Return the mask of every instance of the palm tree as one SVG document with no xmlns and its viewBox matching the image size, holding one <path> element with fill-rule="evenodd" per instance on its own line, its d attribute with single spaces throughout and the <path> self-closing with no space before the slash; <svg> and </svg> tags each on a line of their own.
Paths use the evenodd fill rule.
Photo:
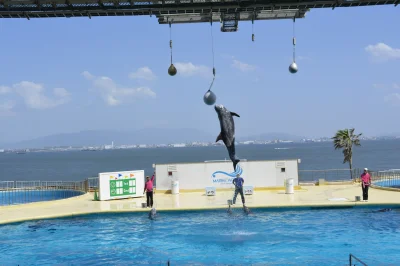
<svg viewBox="0 0 400 266">
<path fill-rule="evenodd" d="M 354 128 L 349 129 L 339 130 L 338 130 L 333 138 L 332 137 L 335 149 L 343 149 L 344 160 L 343 163 L 349 162 L 350 169 L 351 179 L 353 179 L 352 166 L 353 144 L 355 146 L 361 146 L 359 137 L 363 134 L 361 133 L 357 135 L 354 134 Z"/>
</svg>

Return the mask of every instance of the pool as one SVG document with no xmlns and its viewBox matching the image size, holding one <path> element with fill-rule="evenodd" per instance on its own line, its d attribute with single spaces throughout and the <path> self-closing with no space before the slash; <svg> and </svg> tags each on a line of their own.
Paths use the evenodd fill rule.
<svg viewBox="0 0 400 266">
<path fill-rule="evenodd" d="M 76 190 L 15 190 L 11 191 L 0 191 L 0 206 L 5 205 L 9 205 L 29 203 L 33 202 L 46 201 L 62 199 L 83 195 L 84 192 Z"/>
<path fill-rule="evenodd" d="M 399 188 L 400 190 L 400 179 L 390 179 L 392 180 L 377 181 L 373 183 L 373 184 L 377 186 L 384 187 Z"/>
<path fill-rule="evenodd" d="M 349 252 L 369 265 L 400 265 L 400 210 L 396 209 L 386 212 L 378 212 L 379 207 L 371 209 L 366 208 L 331 209 L 313 210 L 284 210 L 254 209 L 251 215 L 244 215 L 241 209 L 235 209 L 233 214 L 229 215 L 223 210 L 167 212 L 159 212 L 158 220 L 150 221 L 145 213 L 102 214 L 27 222 L 0 226 L 0 261 L 2 265 L 139 265 L 166 265 L 168 260 L 175 265 L 348 265 Z"/>
</svg>

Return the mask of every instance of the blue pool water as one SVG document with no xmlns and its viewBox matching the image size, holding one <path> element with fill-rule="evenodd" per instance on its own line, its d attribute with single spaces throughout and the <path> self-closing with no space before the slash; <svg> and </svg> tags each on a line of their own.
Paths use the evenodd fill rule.
<svg viewBox="0 0 400 266">
<path fill-rule="evenodd" d="M 71 190 L 24 190 L 20 191 L 16 190 L 14 191 L 0 191 L 0 206 L 5 205 L 9 205 L 29 203 L 33 202 L 46 201 L 62 199 L 78 196 L 85 193 L 81 191 Z"/>
<path fill-rule="evenodd" d="M 381 186 L 381 187 L 385 187 L 400 188 L 400 179 L 394 179 L 392 180 L 379 181 L 375 182 L 374 181 L 374 185 Z"/>
<path fill-rule="evenodd" d="M 348 265 L 348 254 L 352 253 L 369 265 L 400 265 L 400 209 L 394 209 L 388 212 L 375 212 L 379 209 L 355 209 L 317 210 L 291 210 L 279 211 L 258 209 L 248 216 L 244 215 L 240 209 L 236 209 L 231 217 L 223 210 L 195 212 L 159 212 L 158 220 L 152 221 L 148 220 L 147 213 L 141 213 L 94 215 L 71 218 L 35 221 L 0 226 L 0 265 L 165 265 L 169 258 L 172 265 Z"/>
</svg>

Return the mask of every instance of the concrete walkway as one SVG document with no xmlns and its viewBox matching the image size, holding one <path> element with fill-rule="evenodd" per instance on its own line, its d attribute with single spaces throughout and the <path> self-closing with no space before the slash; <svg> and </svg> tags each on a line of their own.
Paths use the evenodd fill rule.
<svg viewBox="0 0 400 266">
<path fill-rule="evenodd" d="M 250 195 L 246 196 L 246 205 L 251 208 L 258 207 L 311 207 L 371 205 L 400 205 L 400 192 L 370 188 L 368 202 L 355 202 L 355 196 L 361 196 L 362 192 L 359 184 L 350 184 L 348 185 L 304 186 L 299 190 L 295 190 L 295 194 L 285 194 L 284 191 L 255 191 L 254 195 Z M 61 200 L 0 207 L 0 224 L 48 218 L 64 217 L 85 214 L 95 213 L 118 212 L 149 211 L 149 209 L 141 207 L 141 203 L 146 201 L 145 197 L 120 200 L 106 201 L 93 201 L 94 196 L 92 192 L 87 194 L 73 198 Z M 227 208 L 227 200 L 232 198 L 233 192 L 217 192 L 217 195 L 208 197 L 203 193 L 199 192 L 187 193 L 183 193 L 176 195 L 156 193 L 154 196 L 154 206 L 158 211 L 167 210 L 183 210 Z M 239 194 L 235 208 L 242 206 Z"/>
</svg>

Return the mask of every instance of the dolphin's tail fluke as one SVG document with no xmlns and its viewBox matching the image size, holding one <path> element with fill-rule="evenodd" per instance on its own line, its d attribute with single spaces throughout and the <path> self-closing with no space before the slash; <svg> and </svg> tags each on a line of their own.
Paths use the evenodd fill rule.
<svg viewBox="0 0 400 266">
<path fill-rule="evenodd" d="M 236 168 L 237 164 L 241 161 L 239 159 L 235 159 L 234 161 L 233 159 L 233 166 L 235 172 L 236 170 Z"/>
</svg>

